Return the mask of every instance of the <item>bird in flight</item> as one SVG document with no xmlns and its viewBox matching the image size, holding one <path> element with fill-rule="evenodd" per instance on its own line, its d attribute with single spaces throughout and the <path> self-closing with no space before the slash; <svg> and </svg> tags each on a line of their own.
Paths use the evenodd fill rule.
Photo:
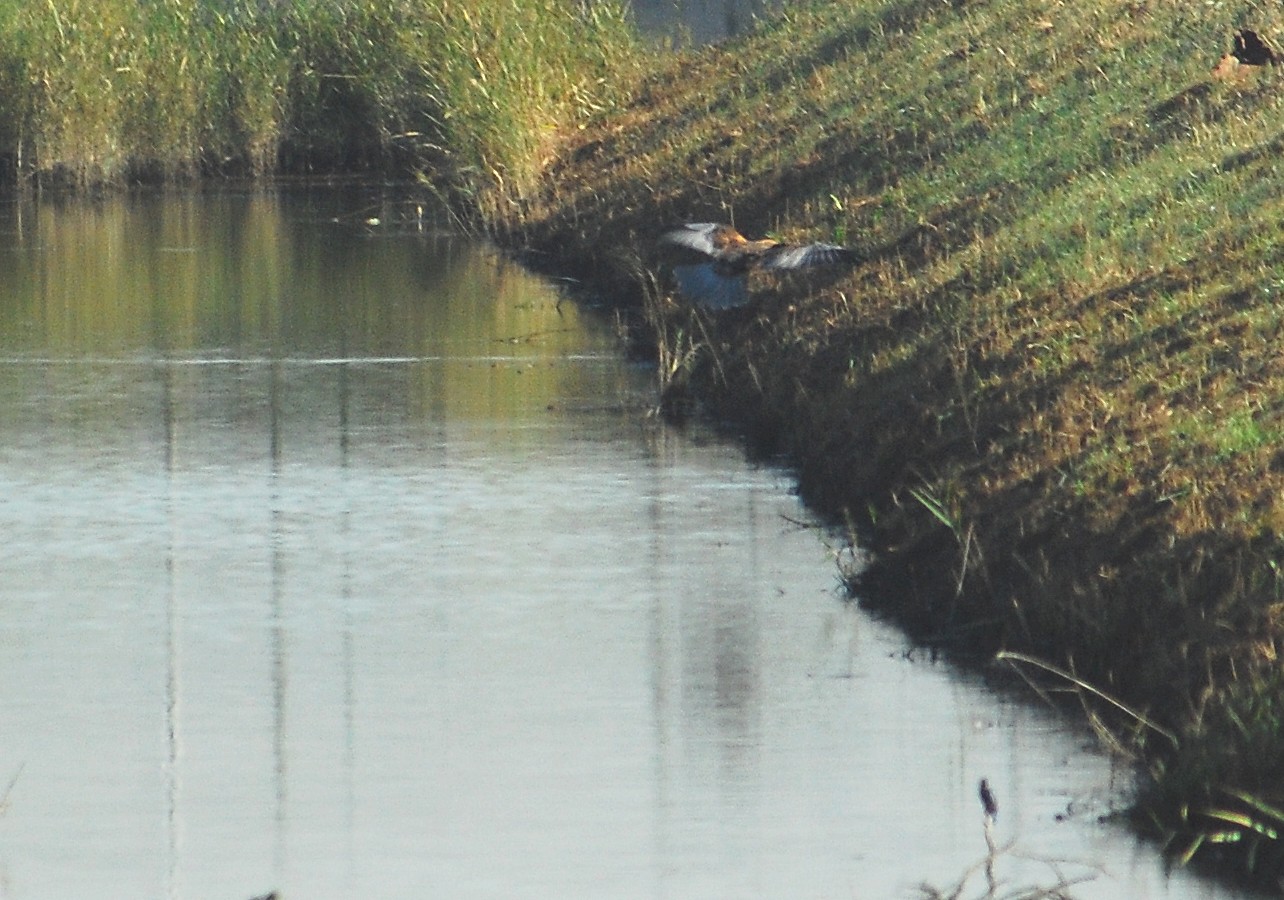
<svg viewBox="0 0 1284 900">
<path fill-rule="evenodd" d="M 666 232 L 659 238 L 661 245 L 684 251 L 697 261 L 673 265 L 673 271 L 680 290 L 701 306 L 712 309 L 726 309 L 745 305 L 749 301 L 745 277 L 752 270 L 794 270 L 848 263 L 855 261 L 856 255 L 850 248 L 824 243 L 798 244 L 782 243 L 772 239 L 748 240 L 730 225 L 711 223 L 691 223 Z"/>
</svg>

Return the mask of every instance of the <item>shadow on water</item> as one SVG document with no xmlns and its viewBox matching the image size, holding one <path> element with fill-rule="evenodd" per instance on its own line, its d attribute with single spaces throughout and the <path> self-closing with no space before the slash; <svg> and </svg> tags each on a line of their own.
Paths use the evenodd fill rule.
<svg viewBox="0 0 1284 900">
<path fill-rule="evenodd" d="M 753 26 L 754 19 L 781 7 L 779 0 L 633 0 L 631 5 L 639 28 L 643 33 L 656 39 L 670 41 L 678 45 L 691 44 L 699 45 L 713 43 L 747 33 Z"/>
<path fill-rule="evenodd" d="M 347 190 L 178 196 L 0 208 L 0 531 L 0 678 L 13 688 L 0 698 L 1 776 L 20 771 L 0 821 L 0 884 L 6 897 L 79 896 L 378 897 L 903 896 L 923 882 L 947 886 L 987 851 L 975 784 L 986 776 L 999 799 L 997 881 L 1008 887 L 1082 878 L 1074 897 L 1231 897 L 1185 874 L 1167 880 L 1153 849 L 1100 822 L 1128 778 L 1053 715 L 993 695 L 948 668 L 915 658 L 901 638 L 840 599 L 832 553 L 778 471 L 747 465 L 741 453 L 695 431 L 675 433 L 650 417 L 652 378 L 617 355 L 613 328 L 478 246 L 428 227 L 367 226 L 370 203 L 391 204 L 377 218 L 391 223 L 401 202 Z"/>
</svg>

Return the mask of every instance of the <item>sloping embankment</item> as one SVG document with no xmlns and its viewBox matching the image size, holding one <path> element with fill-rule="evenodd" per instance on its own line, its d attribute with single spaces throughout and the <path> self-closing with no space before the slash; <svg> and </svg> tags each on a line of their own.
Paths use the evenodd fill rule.
<svg viewBox="0 0 1284 900">
<path fill-rule="evenodd" d="M 1284 360 L 1276 349 L 1284 330 L 1284 177 L 1284 80 L 1275 64 L 1215 66 L 1241 28 L 1284 47 L 1284 10 L 1276 4 L 969 2 L 875 0 L 797 8 L 743 42 L 665 61 L 637 86 L 631 106 L 575 136 L 502 240 L 603 290 L 648 300 L 671 397 L 689 396 L 763 448 L 788 454 L 811 501 L 852 521 L 878 556 L 860 591 L 924 636 L 967 652 L 1019 651 L 1066 670 L 1127 706 L 1129 715 L 1085 692 L 1084 701 L 1156 775 L 1142 802 L 1180 854 L 1227 849 L 1266 881 L 1284 872 L 1284 697 L 1278 655 L 1284 624 Z M 742 232 L 848 243 L 863 254 L 857 268 L 800 283 L 761 281 L 748 311 L 709 317 L 672 303 L 650 247 L 663 226 L 696 220 L 733 221 Z"/>
</svg>

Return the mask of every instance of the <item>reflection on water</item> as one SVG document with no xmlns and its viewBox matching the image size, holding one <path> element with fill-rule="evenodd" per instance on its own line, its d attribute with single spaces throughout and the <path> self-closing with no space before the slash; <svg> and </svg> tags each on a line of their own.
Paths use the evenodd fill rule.
<svg viewBox="0 0 1284 900">
<path fill-rule="evenodd" d="M 1018 843 L 998 872 L 1009 886 L 1056 881 L 1046 857 L 1074 876 L 1091 876 L 1077 897 L 1230 897 L 1185 875 L 1168 882 L 1151 850 L 1095 818 L 1108 809 L 1117 774 L 1054 718 L 990 695 L 943 667 L 906 658 L 901 639 L 837 598 L 833 561 L 779 473 L 747 466 L 734 448 L 667 430 L 645 416 L 650 379 L 615 356 L 611 329 L 475 246 L 428 231 L 361 226 L 368 198 L 334 191 L 113 201 L 72 207 L 10 205 L 2 214 L 0 256 L 0 605 L 0 785 L 21 770 L 0 825 L 0 895 L 7 897 L 356 897 L 896 897 L 925 879 L 944 888 L 985 853 L 975 783 L 988 776 L 1000 797 L 999 839 Z"/>
</svg>

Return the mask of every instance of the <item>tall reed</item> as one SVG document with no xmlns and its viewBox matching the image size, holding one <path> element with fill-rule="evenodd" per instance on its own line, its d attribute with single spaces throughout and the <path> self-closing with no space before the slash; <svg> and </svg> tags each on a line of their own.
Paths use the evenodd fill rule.
<svg viewBox="0 0 1284 900">
<path fill-rule="evenodd" d="M 318 0 L 45 0 L 31 3 L 0 0 L 0 155 L 10 173 L 45 180 L 56 178 L 82 185 L 137 177 L 176 178 L 209 171 L 259 174 L 283 171 L 418 169 L 451 194 L 496 206 L 521 202 L 560 132 L 612 104 L 615 94 L 613 72 L 636 57 L 636 44 L 625 6 L 617 0 Z"/>
</svg>

